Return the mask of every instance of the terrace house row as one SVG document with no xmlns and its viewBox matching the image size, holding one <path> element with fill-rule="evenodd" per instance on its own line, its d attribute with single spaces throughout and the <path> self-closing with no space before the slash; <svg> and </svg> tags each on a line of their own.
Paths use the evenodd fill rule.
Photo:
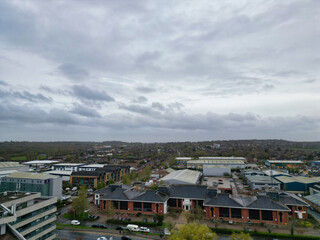
<svg viewBox="0 0 320 240">
<path fill-rule="evenodd" d="M 206 186 L 194 185 L 172 185 L 168 187 L 159 187 L 158 190 L 134 190 L 131 186 L 117 185 L 111 185 L 107 187 L 96 191 L 93 198 L 94 203 L 100 206 L 100 210 L 104 210 L 113 204 L 116 212 L 121 213 L 166 214 L 169 209 L 173 209 L 190 210 L 196 208 L 203 209 L 204 216 L 208 219 L 217 219 L 230 220 L 242 222 L 248 222 L 282 224 L 288 224 L 290 216 L 301 219 L 307 218 L 307 205 L 304 201 L 292 194 L 281 192 L 269 192 L 253 197 L 234 196 L 227 194 L 218 194 L 217 191 Z"/>
</svg>

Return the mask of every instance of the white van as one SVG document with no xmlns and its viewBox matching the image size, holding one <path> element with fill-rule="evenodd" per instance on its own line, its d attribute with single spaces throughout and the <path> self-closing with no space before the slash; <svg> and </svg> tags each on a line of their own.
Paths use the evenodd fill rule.
<svg viewBox="0 0 320 240">
<path fill-rule="evenodd" d="M 132 231 L 136 231 L 136 232 L 140 231 L 139 226 L 138 225 L 130 224 L 129 224 L 125 227 L 129 230 Z"/>
</svg>

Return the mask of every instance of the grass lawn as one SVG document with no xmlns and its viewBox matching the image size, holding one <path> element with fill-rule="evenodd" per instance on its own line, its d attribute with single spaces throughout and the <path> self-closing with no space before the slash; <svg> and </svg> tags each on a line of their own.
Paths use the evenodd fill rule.
<svg viewBox="0 0 320 240">
<path fill-rule="evenodd" d="M 27 160 L 27 157 L 25 156 L 11 156 L 10 159 L 15 161 L 22 160 Z"/>
<path fill-rule="evenodd" d="M 77 220 L 82 221 L 87 219 L 88 217 L 88 215 L 89 213 L 76 214 L 76 215 L 68 213 L 66 213 L 62 216 L 65 216 L 63 217 L 69 220 Z"/>
</svg>

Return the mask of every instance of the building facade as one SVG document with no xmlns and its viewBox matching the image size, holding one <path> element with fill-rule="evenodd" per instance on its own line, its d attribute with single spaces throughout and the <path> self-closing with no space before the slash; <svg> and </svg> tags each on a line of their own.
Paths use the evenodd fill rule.
<svg viewBox="0 0 320 240">
<path fill-rule="evenodd" d="M 62 178 L 57 176 L 53 176 L 48 174 L 35 173 L 19 172 L 15 172 L 5 177 L 1 178 L 0 187 L 0 192 L 12 191 L 27 192 L 39 192 L 43 196 L 55 196 L 61 199 L 62 191 Z"/>
<path fill-rule="evenodd" d="M 155 213 L 166 214 L 169 209 L 179 209 L 188 211 L 197 208 L 202 209 L 204 216 L 209 219 L 224 220 L 231 220 L 245 222 L 269 223 L 278 224 L 288 224 L 290 216 L 300 219 L 307 219 L 307 203 L 292 194 L 281 192 L 271 192 L 253 197 L 234 196 L 227 194 L 220 194 L 214 189 L 199 185 L 174 185 L 166 187 L 159 187 L 157 191 L 150 190 L 138 191 L 131 188 L 125 188 L 120 185 L 115 186 L 111 185 L 106 188 L 96 191 L 93 198 L 93 202 L 103 210 L 113 205 L 116 213 L 132 213 L 155 214 Z"/>
<path fill-rule="evenodd" d="M 56 234 L 53 232 L 56 228 L 55 222 L 56 220 L 56 216 L 55 214 L 57 210 L 56 207 L 57 197 L 44 197 L 39 193 L 5 192 L 7 193 L 1 193 L 0 206 L 7 210 L 7 216 L 10 216 L 11 219 L 7 228 L 7 230 L 11 231 L 18 239 L 35 240 L 43 240 L 41 239 L 51 240 L 56 238 Z M 1 224 L 1 218 L 0 223 Z"/>
</svg>

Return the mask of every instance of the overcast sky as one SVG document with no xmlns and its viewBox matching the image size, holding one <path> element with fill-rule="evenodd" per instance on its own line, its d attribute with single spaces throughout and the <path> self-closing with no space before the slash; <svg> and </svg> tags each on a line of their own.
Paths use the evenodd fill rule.
<svg viewBox="0 0 320 240">
<path fill-rule="evenodd" d="M 320 1 L 304 0 L 280 1 L 256 0 L 246 1 L 238 0 L 222 1 L 122 0 L 103 1 L 85 0 L 47 1 L 37 0 L 29 1 L 1 0 L 0 5 L 0 141 L 20 140 L 39 141 L 72 140 L 90 141 L 115 140 L 150 142 L 169 141 L 236 139 L 253 139 L 320 140 Z"/>
</svg>

